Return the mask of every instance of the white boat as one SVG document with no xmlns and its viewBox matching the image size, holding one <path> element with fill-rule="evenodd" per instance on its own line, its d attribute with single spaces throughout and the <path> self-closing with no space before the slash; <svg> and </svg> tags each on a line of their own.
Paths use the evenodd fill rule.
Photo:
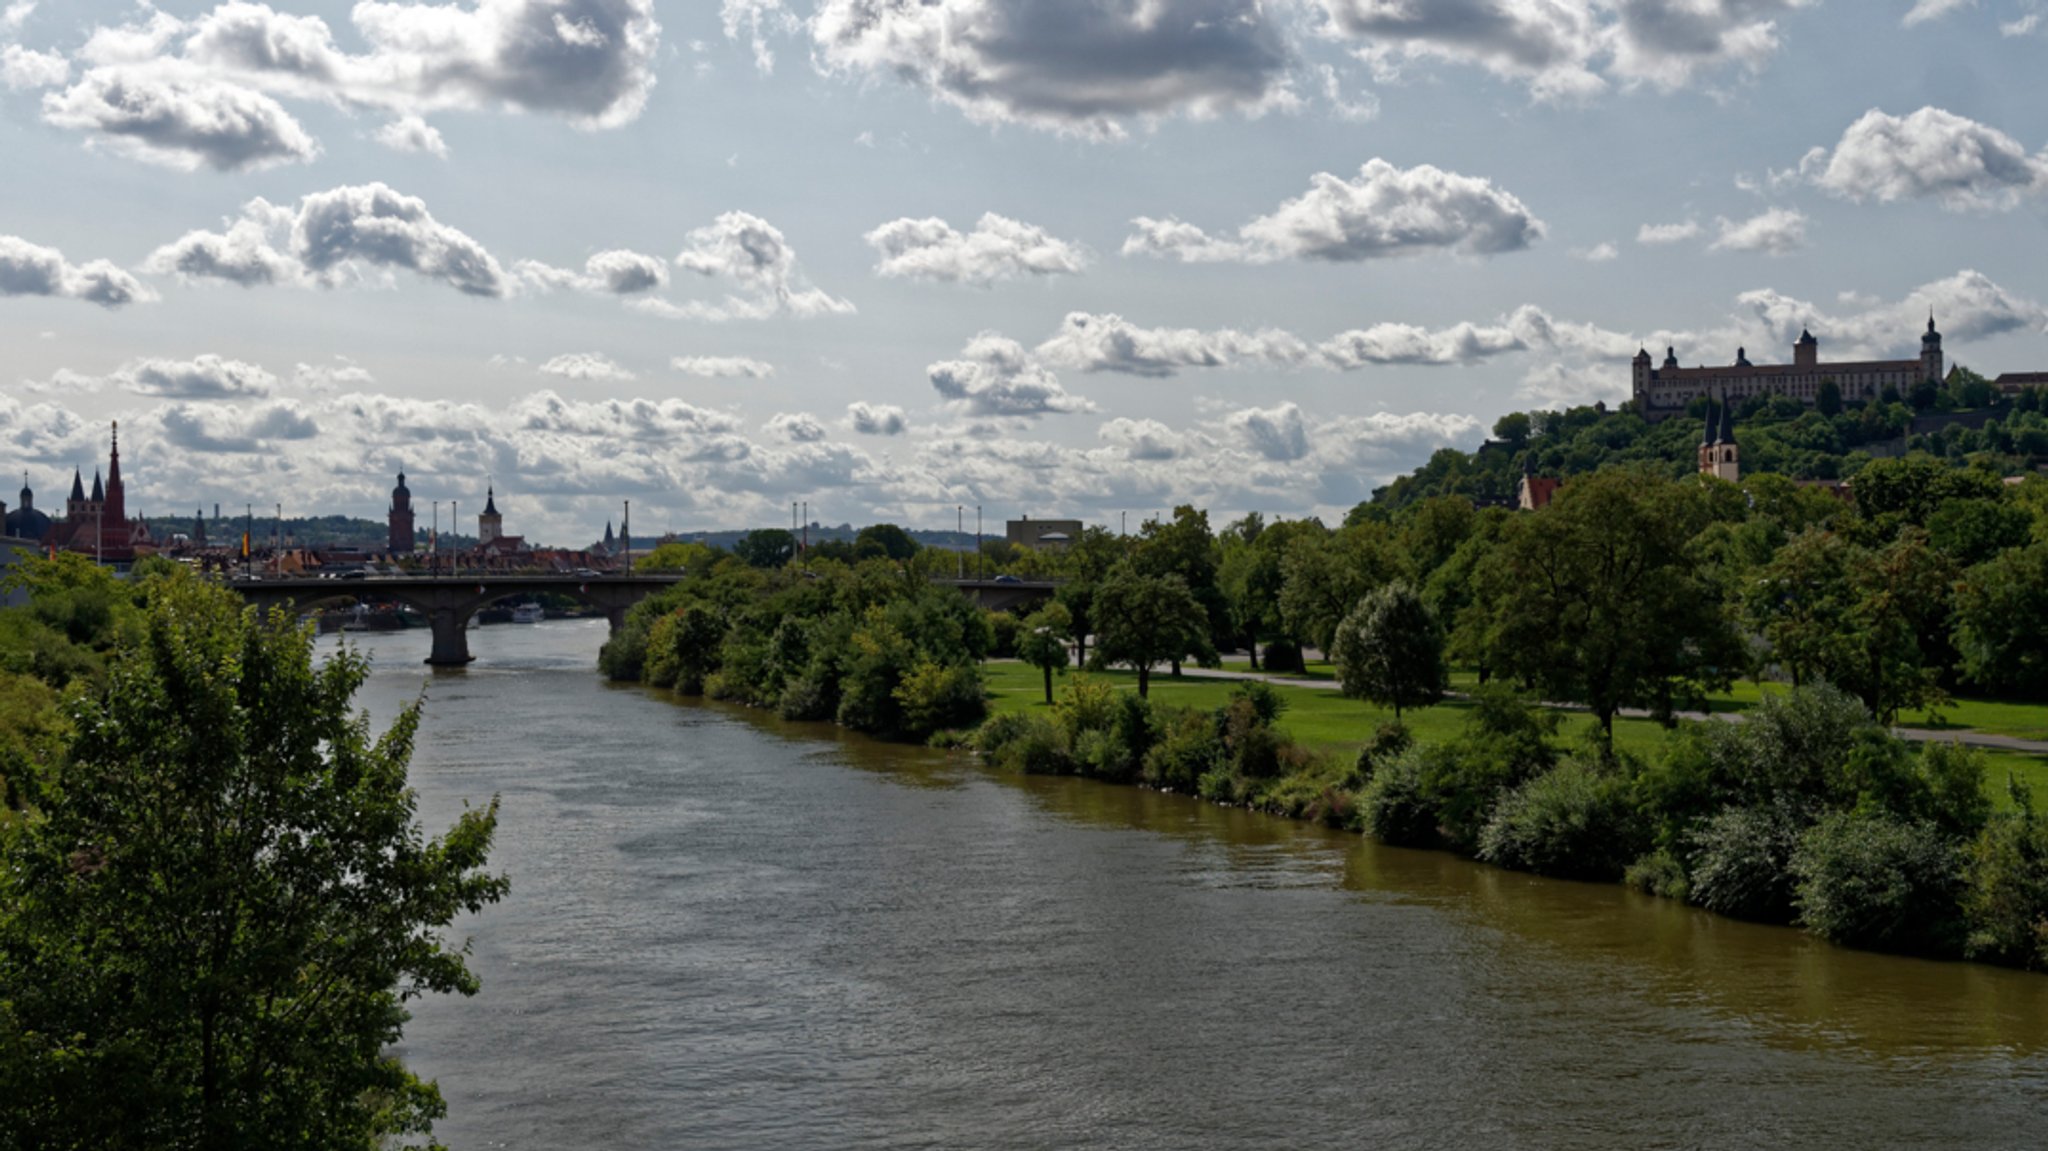
<svg viewBox="0 0 2048 1151">
<path fill-rule="evenodd" d="M 515 605 L 512 612 L 512 622 L 526 624 L 538 623 L 544 621 L 545 615 L 543 607 L 537 603 L 528 602 Z"/>
</svg>

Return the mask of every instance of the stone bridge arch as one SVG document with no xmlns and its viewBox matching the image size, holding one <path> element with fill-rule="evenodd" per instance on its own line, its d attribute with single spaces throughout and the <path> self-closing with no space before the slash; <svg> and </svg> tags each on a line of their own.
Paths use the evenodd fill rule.
<svg viewBox="0 0 2048 1151">
<path fill-rule="evenodd" d="M 578 577 L 511 575 L 460 578 L 445 575 L 371 578 L 347 581 L 320 579 L 230 580 L 228 584 L 248 602 L 261 608 L 288 607 L 302 610 L 340 600 L 373 598 L 398 602 L 412 607 L 428 617 L 433 647 L 426 663 L 437 666 L 462 666 L 473 660 L 468 648 L 466 626 L 477 611 L 492 603 L 520 596 L 560 595 L 602 610 L 615 634 L 628 610 L 640 600 L 681 580 L 680 575 L 643 575 Z"/>
</svg>

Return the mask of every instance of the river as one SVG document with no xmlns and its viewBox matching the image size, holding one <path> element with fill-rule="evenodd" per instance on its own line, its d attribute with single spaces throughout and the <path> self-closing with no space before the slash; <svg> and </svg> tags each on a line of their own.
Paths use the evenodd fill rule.
<svg viewBox="0 0 2048 1151">
<path fill-rule="evenodd" d="M 425 686 L 429 706 L 412 769 L 423 819 L 438 832 L 468 803 L 503 797 L 494 864 L 513 880 L 505 902 L 457 925 L 472 938 L 481 995 L 420 1002 L 402 1054 L 443 1088 L 450 1110 L 436 1132 L 452 1149 L 1259 1148 L 2041 1147 L 2048 1139 L 2048 976 L 1848 952 L 1791 931 L 1737 923 L 1609 886 L 1544 880 L 1127 787 L 994 774 L 965 759 L 604 683 L 591 669 L 604 624 L 567 621 L 473 631 L 474 666 L 430 674 L 422 632 L 352 637 L 373 660 L 362 702 L 380 724 Z"/>
</svg>

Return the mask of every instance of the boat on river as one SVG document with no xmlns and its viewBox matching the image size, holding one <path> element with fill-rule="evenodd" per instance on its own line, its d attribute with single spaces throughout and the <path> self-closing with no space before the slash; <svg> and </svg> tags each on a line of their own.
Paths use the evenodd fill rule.
<svg viewBox="0 0 2048 1151">
<path fill-rule="evenodd" d="M 513 606 L 511 618 L 511 623 L 532 624 L 542 622 L 545 618 L 544 608 L 538 603 L 530 601 Z"/>
</svg>

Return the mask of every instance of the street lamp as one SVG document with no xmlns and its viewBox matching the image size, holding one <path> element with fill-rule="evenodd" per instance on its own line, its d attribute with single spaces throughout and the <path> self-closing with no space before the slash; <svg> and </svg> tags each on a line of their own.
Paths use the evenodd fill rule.
<svg viewBox="0 0 2048 1151">
<path fill-rule="evenodd" d="M 434 576 L 439 576 L 438 537 L 438 514 L 439 500 L 434 500 L 433 505 L 433 532 L 430 538 L 430 573 Z"/>
<path fill-rule="evenodd" d="M 964 506 L 956 504 L 956 534 L 964 534 Z M 964 581 L 964 553 L 959 553 L 957 557 L 958 561 L 958 573 L 957 578 Z"/>
</svg>

